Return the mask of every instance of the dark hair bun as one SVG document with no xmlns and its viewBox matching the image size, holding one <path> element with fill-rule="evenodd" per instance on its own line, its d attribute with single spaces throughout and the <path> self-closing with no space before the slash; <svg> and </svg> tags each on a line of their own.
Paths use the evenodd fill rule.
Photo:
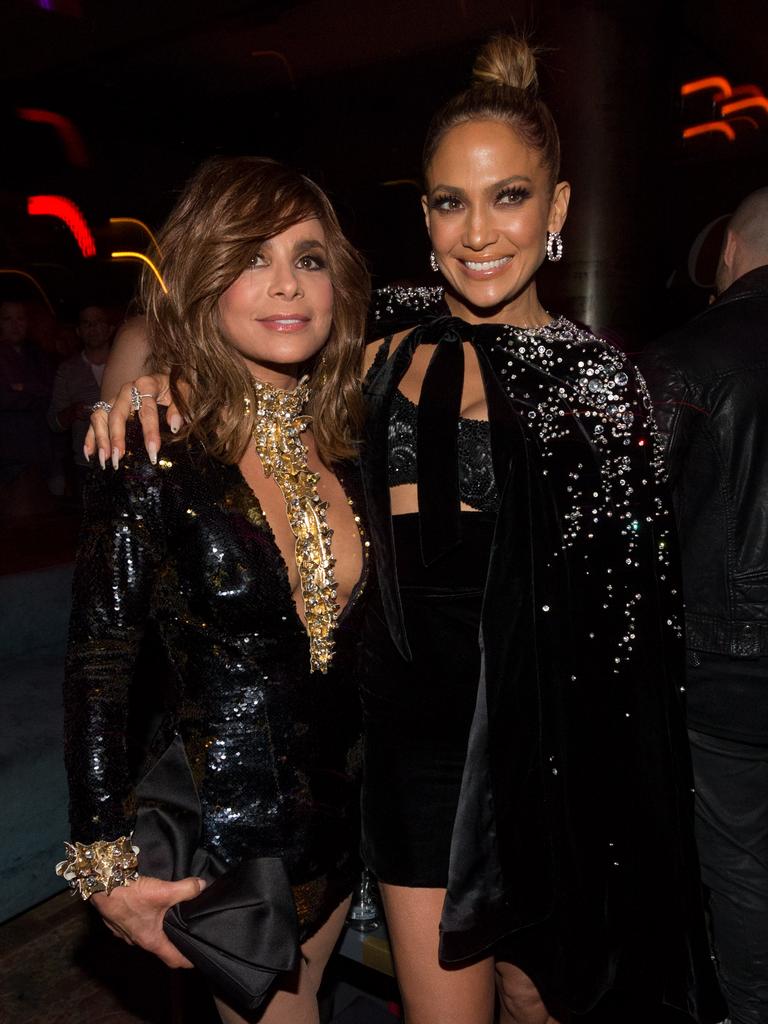
<svg viewBox="0 0 768 1024">
<path fill-rule="evenodd" d="M 477 86 L 492 86 L 513 88 L 536 93 L 538 85 L 536 66 L 536 52 L 524 40 L 507 35 L 497 35 L 484 44 L 477 56 L 473 69 L 473 84 Z"/>
</svg>

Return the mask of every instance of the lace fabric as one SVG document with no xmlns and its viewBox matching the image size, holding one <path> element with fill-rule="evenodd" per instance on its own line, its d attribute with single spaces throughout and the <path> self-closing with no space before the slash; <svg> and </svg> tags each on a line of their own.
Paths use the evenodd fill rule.
<svg viewBox="0 0 768 1024">
<path fill-rule="evenodd" d="M 482 512 L 497 512 L 499 503 L 499 496 L 494 475 L 491 449 L 490 426 L 487 421 L 463 418 L 458 419 L 459 491 L 462 503 Z M 417 405 L 409 401 L 398 389 L 394 396 L 389 423 L 388 477 L 390 487 L 417 483 Z"/>
</svg>

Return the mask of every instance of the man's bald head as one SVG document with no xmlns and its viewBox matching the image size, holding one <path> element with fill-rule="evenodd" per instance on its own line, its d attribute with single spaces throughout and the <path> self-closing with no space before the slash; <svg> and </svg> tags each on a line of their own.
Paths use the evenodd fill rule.
<svg viewBox="0 0 768 1024">
<path fill-rule="evenodd" d="M 716 278 L 716 290 L 719 295 L 736 280 L 755 268 L 768 264 L 768 186 L 754 191 L 743 200 L 729 221 L 720 255 Z"/>
</svg>

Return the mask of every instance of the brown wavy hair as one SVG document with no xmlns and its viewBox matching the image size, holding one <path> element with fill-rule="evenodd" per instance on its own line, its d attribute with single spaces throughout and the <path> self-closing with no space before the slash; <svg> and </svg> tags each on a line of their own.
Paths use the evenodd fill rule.
<svg viewBox="0 0 768 1024">
<path fill-rule="evenodd" d="M 490 38 L 480 50 L 474 64 L 472 86 L 449 100 L 435 114 L 428 129 L 423 149 L 422 163 L 424 180 L 428 178 L 428 169 L 444 135 L 455 126 L 469 121 L 486 120 L 499 121 L 512 127 L 525 144 L 540 152 L 543 164 L 548 170 L 552 188 L 557 183 L 560 171 L 560 143 L 558 130 L 550 109 L 538 98 L 537 51 L 526 40 L 503 34 Z"/>
<path fill-rule="evenodd" d="M 333 287 L 332 328 L 324 348 L 303 368 L 310 378 L 312 394 L 308 410 L 318 451 L 326 466 L 355 454 L 362 429 L 361 367 L 365 319 L 370 293 L 370 278 L 361 256 L 345 237 L 329 199 L 314 182 L 292 169 L 270 159 L 254 157 L 220 157 L 205 162 L 187 184 L 157 238 L 161 255 L 157 264 L 167 295 L 148 266 L 142 274 L 140 294 L 148 325 L 153 368 L 169 371 L 172 397 L 188 424 L 178 436 L 194 436 L 221 462 L 238 462 L 251 439 L 256 403 L 252 378 L 221 330 L 218 299 L 244 270 L 260 245 L 304 219 L 317 218 L 325 230 L 329 273 Z"/>
</svg>

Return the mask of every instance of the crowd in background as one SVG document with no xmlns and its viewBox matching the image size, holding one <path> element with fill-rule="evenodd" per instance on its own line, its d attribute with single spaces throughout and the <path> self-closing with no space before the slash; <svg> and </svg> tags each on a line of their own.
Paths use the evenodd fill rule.
<svg viewBox="0 0 768 1024">
<path fill-rule="evenodd" d="M 79 504 L 87 461 L 82 450 L 92 403 L 98 399 L 103 371 L 122 311 L 99 302 L 97 297 L 87 297 L 71 320 L 59 320 L 47 307 L 13 297 L 0 300 L 0 515 L 8 518 L 53 509 L 62 504 Z"/>
</svg>

